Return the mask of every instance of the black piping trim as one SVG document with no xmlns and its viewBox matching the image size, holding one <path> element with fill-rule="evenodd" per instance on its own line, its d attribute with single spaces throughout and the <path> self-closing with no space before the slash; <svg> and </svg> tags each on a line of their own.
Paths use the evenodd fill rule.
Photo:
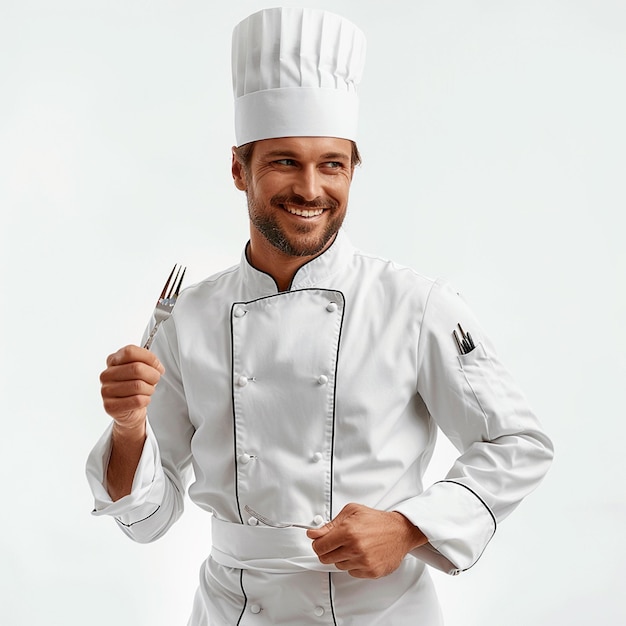
<svg viewBox="0 0 626 626">
<path fill-rule="evenodd" d="M 331 441 L 330 482 L 330 498 L 329 507 L 331 520 L 333 516 L 334 464 L 334 454 L 336 422 L 337 375 L 339 367 L 339 357 L 346 306 L 346 298 L 344 293 L 338 290 L 313 287 L 309 288 L 280 292 L 247 301 L 234 302 L 231 306 L 230 324 L 231 338 L 231 393 L 232 407 L 235 475 L 234 479 L 235 495 L 239 517 L 243 525 L 243 520 L 239 498 L 237 475 L 238 470 L 237 459 L 237 444 L 234 390 L 234 332 L 232 320 L 235 306 L 253 303 L 287 294 L 309 291 L 324 292 L 331 292 L 341 295 L 343 302 L 342 314 L 339 331 L 339 337 L 337 345 L 335 379 L 333 393 L 333 417 Z M 337 626 L 334 604 L 333 593 L 332 573 L 328 572 L 329 590 L 329 602 L 334 626 Z M 243 570 L 240 570 L 240 586 L 245 602 L 237 622 L 238 626 L 243 618 L 247 604 L 247 597 L 243 584 Z"/>
<path fill-rule="evenodd" d="M 310 288 L 300 289 L 287 292 L 281 292 L 246 301 L 236 301 L 231 306 L 230 320 L 231 344 L 231 396 L 233 427 L 234 457 L 235 472 L 234 483 L 235 498 L 240 522 L 244 523 L 241 511 L 241 506 L 239 497 L 237 476 L 238 474 L 236 421 L 234 391 L 234 340 L 233 317 L 234 307 L 249 304 L 300 292 L 314 291 L 317 292 L 328 292 L 340 294 L 344 303 L 339 333 L 339 338 L 337 346 L 337 357 L 336 362 L 339 363 L 339 354 L 345 313 L 346 299 L 344 293 L 338 290 L 315 287 Z M 333 424 L 331 441 L 331 445 L 333 453 L 331 456 L 331 490 L 329 506 L 332 520 L 333 467 L 335 431 L 337 382 L 337 378 L 335 375 L 335 383 L 333 391 Z"/>
<path fill-rule="evenodd" d="M 347 304 L 345 294 L 340 291 L 336 292 L 342 295 L 343 305 L 341 321 L 339 331 L 339 337 L 337 345 L 333 397 L 333 419 L 331 441 L 330 479 L 330 500 L 329 504 L 330 518 L 334 519 L 333 504 L 334 482 L 334 467 L 336 420 L 337 379 L 339 371 L 339 358 L 345 313 Z M 332 588 L 332 573 L 329 571 L 329 600 L 334 626 L 337 626 Z"/>
<path fill-rule="evenodd" d="M 329 292 L 339 294 L 341 295 L 345 304 L 345 295 L 339 290 L 320 287 L 305 287 L 307 288 L 297 289 L 290 291 L 283 291 L 275 294 L 271 294 L 250 300 L 246 301 L 238 301 L 234 302 L 231 308 L 231 313 L 236 305 L 245 305 L 263 301 L 269 299 L 287 296 L 293 294 L 310 291 L 323 292 Z M 231 334 L 232 332 L 232 316 L 231 318 Z M 232 343 L 231 345 L 231 351 L 232 349 Z"/>
<path fill-rule="evenodd" d="M 328 572 L 329 592 L 329 600 L 333 622 L 334 626 L 338 626 L 337 625 L 334 606 L 333 591 L 332 572 Z"/>
<path fill-rule="evenodd" d="M 497 528 L 497 523 L 496 519 L 494 515 L 488 506 L 482 498 L 475 492 L 470 488 L 464 484 L 453 480 L 441 480 L 440 483 L 452 483 L 462 487 L 466 489 L 472 493 L 483 505 L 486 509 L 491 517 L 493 521 L 494 527 L 494 535 Z"/>
<path fill-rule="evenodd" d="M 483 505 L 489 514 L 493 521 L 494 529 L 491 536 L 485 545 L 485 546 L 474 562 L 468 567 L 460 571 L 464 572 L 468 570 L 476 564 L 481 557 L 485 550 L 487 546 L 490 542 L 495 534 L 497 529 L 497 521 L 492 511 L 481 497 L 475 492 L 470 488 L 462 483 L 452 480 L 442 480 L 437 483 L 451 483 L 465 488 L 477 498 Z"/>
<path fill-rule="evenodd" d="M 244 601 L 241 613 L 237 621 L 236 626 L 240 626 L 239 625 L 244 615 L 247 605 L 248 600 L 247 595 L 244 588 L 243 581 L 243 574 L 244 570 L 242 568 L 240 571 L 240 585 L 243 597 L 244 597 Z"/>
<path fill-rule="evenodd" d="M 119 518 L 115 518 L 117 522 L 118 523 L 123 526 L 127 528 L 129 528 L 137 524 L 145 521 L 157 513 L 161 507 L 161 505 L 158 505 L 156 509 L 151 514 L 140 520 L 138 520 L 129 524 L 126 524 L 122 522 Z"/>
<path fill-rule="evenodd" d="M 233 441 L 234 467 L 235 471 L 234 476 L 234 484 L 235 498 L 237 506 L 237 511 L 241 522 L 243 525 L 243 517 L 241 513 L 241 507 L 239 499 L 238 484 L 238 473 L 237 450 L 236 416 L 235 412 L 234 382 L 234 341 L 233 316 L 234 309 L 237 304 L 236 302 L 231 305 L 231 310 L 229 324 L 230 324 L 231 344 L 231 397 L 233 428 Z"/>
<path fill-rule="evenodd" d="M 346 301 L 345 295 L 342 291 L 332 290 L 341 295 L 344 303 L 339 331 L 339 337 L 337 345 L 336 360 L 333 395 L 333 419 L 331 441 L 331 449 L 330 472 L 331 479 L 330 486 L 330 504 L 329 502 L 330 518 L 334 519 L 333 504 L 334 478 L 334 454 L 336 423 L 336 408 L 337 386 L 337 378 L 339 370 L 339 357 L 344 318 L 345 317 Z"/>
<path fill-rule="evenodd" d="M 248 265 L 256 271 L 271 278 L 275 285 L 278 293 L 281 293 L 278 284 L 273 276 L 267 272 L 259 269 L 254 266 L 250 261 L 248 257 L 248 252 L 250 245 L 250 241 L 248 241 L 245 247 L 244 254 L 244 258 Z"/>
</svg>

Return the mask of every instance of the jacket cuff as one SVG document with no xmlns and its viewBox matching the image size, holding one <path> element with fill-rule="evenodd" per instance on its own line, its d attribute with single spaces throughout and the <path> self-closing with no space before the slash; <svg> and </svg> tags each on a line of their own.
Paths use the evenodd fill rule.
<svg viewBox="0 0 626 626">
<path fill-rule="evenodd" d="M 457 574 L 470 568 L 480 557 L 496 531 L 496 521 L 494 515 L 480 497 L 465 485 L 448 479 L 434 484 L 423 493 L 402 503 L 393 509 L 402 514 L 421 530 L 428 539 L 430 543 L 410 553 L 442 571 L 452 574 Z"/>
<path fill-rule="evenodd" d="M 131 493 L 114 502 L 111 498 L 106 487 L 106 473 L 110 456 L 112 423 L 98 441 L 88 457 L 86 469 L 87 480 L 94 496 L 94 509 L 92 513 L 97 516 L 113 516 L 124 526 L 130 526 L 149 517 L 155 513 L 163 499 L 165 477 L 161 465 L 158 444 L 149 423 L 147 423 L 147 436 L 133 481 Z"/>
</svg>

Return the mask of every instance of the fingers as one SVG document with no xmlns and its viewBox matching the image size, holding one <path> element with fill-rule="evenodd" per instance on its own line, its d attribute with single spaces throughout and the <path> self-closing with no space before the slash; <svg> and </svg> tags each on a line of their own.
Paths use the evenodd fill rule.
<svg viewBox="0 0 626 626">
<path fill-rule="evenodd" d="M 320 561 L 325 564 L 335 563 L 338 567 L 341 562 L 353 559 L 362 552 L 360 538 L 353 531 L 351 527 L 340 529 L 333 527 L 333 521 L 327 525 L 327 532 L 321 537 L 314 539 L 312 546 Z"/>
<path fill-rule="evenodd" d="M 158 370 L 162 375 L 165 370 L 155 354 L 149 350 L 133 345 L 129 345 L 108 356 L 106 363 L 108 367 L 122 365 L 135 362 L 143 363 Z"/>
<path fill-rule="evenodd" d="M 154 353 L 137 346 L 127 346 L 107 357 L 107 368 L 100 374 L 101 393 L 105 410 L 118 424 L 128 427 L 137 425 L 145 420 L 146 408 L 150 401 L 157 384 L 165 370 Z"/>
<path fill-rule="evenodd" d="M 350 518 L 358 514 L 360 506 L 352 503 L 345 506 L 335 518 L 323 526 L 319 528 L 307 531 L 307 536 L 314 540 L 313 547 L 318 555 L 326 554 L 336 549 L 348 541 L 351 541 L 354 528 L 349 522 Z"/>
<path fill-rule="evenodd" d="M 389 574 L 397 569 L 405 555 L 414 545 L 413 531 L 421 532 L 399 513 L 375 510 L 365 506 L 356 504 L 347 504 L 334 519 L 322 528 L 307 532 L 309 538 L 313 539 L 312 547 L 322 564 L 333 564 L 340 570 L 347 571 L 350 575 L 360 578 L 378 578 Z"/>
<path fill-rule="evenodd" d="M 313 540 L 312 547 L 322 564 L 334 564 L 339 570 L 350 571 L 360 563 L 360 558 L 364 552 L 358 528 L 354 523 L 360 505 L 352 504 L 347 504 L 336 517 L 321 528 L 307 531 L 307 535 Z"/>
<path fill-rule="evenodd" d="M 307 535 L 314 540 L 312 546 L 322 564 L 334 564 L 339 570 L 350 571 L 358 561 L 362 551 L 358 536 L 355 537 L 349 524 L 342 525 L 342 519 L 346 518 L 340 514 L 338 516 L 321 528 L 307 531 Z"/>
<path fill-rule="evenodd" d="M 390 573 L 398 567 L 399 561 L 395 557 L 390 561 L 387 554 L 374 551 L 365 543 L 361 542 L 344 544 L 333 550 L 323 554 L 318 554 L 318 558 L 321 563 L 327 565 L 334 565 L 338 570 L 347 572 L 352 576 L 360 578 L 379 578 Z"/>
<path fill-rule="evenodd" d="M 332 521 L 321 528 L 307 531 L 307 536 L 313 540 L 313 549 L 320 557 L 329 553 L 335 550 L 346 542 L 344 534 L 338 531 L 336 523 Z"/>
<path fill-rule="evenodd" d="M 153 387 L 160 380 L 161 374 L 159 370 L 152 366 L 142 362 L 132 362 L 119 365 L 111 365 L 101 373 L 100 380 L 102 384 L 120 383 L 121 387 L 125 383 L 131 382 L 136 384 L 145 383 Z M 132 392 L 141 392 L 141 389 L 128 389 Z M 125 396 L 131 394 L 121 394 Z"/>
</svg>

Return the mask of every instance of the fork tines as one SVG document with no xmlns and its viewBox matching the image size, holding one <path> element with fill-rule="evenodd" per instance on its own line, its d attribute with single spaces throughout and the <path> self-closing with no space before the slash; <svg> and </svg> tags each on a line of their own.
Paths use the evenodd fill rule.
<svg viewBox="0 0 626 626">
<path fill-rule="evenodd" d="M 185 267 L 175 264 L 162 290 L 159 300 L 175 298 L 178 297 L 186 269 Z"/>
</svg>

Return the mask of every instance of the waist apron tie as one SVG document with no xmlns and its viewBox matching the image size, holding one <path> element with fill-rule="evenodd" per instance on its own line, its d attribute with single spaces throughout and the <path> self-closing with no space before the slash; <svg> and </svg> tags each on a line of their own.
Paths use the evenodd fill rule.
<svg viewBox="0 0 626 626">
<path fill-rule="evenodd" d="M 292 573 L 304 570 L 326 572 L 340 572 L 333 564 L 326 565 L 321 563 L 311 546 L 312 540 L 307 537 L 305 529 L 295 528 L 286 528 L 280 529 L 263 526 L 252 526 L 220 520 L 212 517 L 212 545 L 211 558 L 221 565 L 232 568 L 261 571 L 269 573 Z"/>
</svg>

